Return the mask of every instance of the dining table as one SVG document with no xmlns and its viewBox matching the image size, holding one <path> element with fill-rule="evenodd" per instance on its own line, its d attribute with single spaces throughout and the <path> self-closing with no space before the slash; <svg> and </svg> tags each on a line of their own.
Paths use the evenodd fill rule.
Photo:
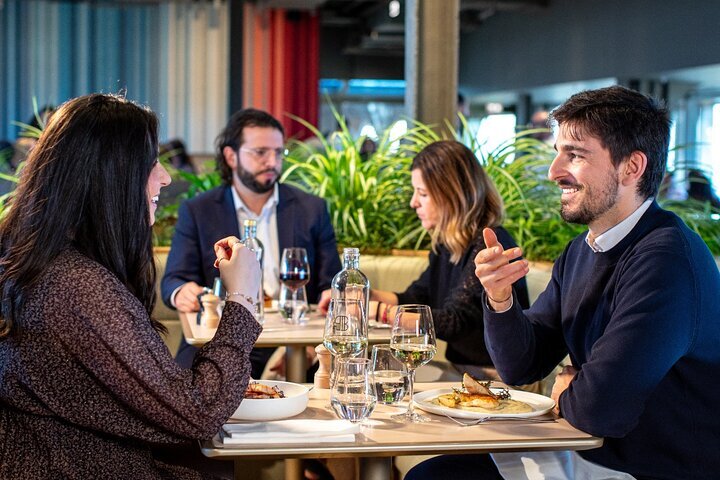
<svg viewBox="0 0 720 480">
<path fill-rule="evenodd" d="M 291 443 L 274 442 L 236 445 L 225 444 L 220 435 L 200 443 L 201 452 L 208 457 L 235 461 L 235 478 L 244 478 L 247 462 L 252 459 L 286 459 L 355 457 L 359 459 L 361 480 L 386 480 L 392 478 L 392 457 L 407 455 L 451 454 L 552 450 L 581 450 L 597 448 L 602 445 L 602 439 L 576 429 L 563 418 L 558 418 L 552 411 L 533 418 L 494 419 L 471 426 L 461 425 L 443 415 L 423 412 L 431 420 L 424 423 L 400 423 L 392 419 L 391 415 L 403 412 L 408 405 L 406 400 L 394 405 L 377 404 L 370 417 L 364 420 L 352 441 L 333 441 L 321 434 Z M 314 388 L 310 391 L 307 408 L 292 419 L 309 419 L 319 421 L 336 421 L 337 417 L 329 404 L 330 390 Z M 447 389 L 460 386 L 456 383 L 444 382 L 416 383 L 416 393 L 432 389 Z M 285 470 L 285 480 L 302 479 L 302 470 L 297 467 L 299 463 L 285 463 L 295 467 L 292 471 Z M 248 423 L 231 419 L 228 423 Z M 539 424 L 538 419 L 549 420 Z"/>
<path fill-rule="evenodd" d="M 287 322 L 276 309 L 266 310 L 263 323 L 263 330 L 255 343 L 255 347 L 286 347 L 286 380 L 296 383 L 302 383 L 306 381 L 306 374 L 308 367 L 308 361 L 306 353 L 306 347 L 313 347 L 323 342 L 325 316 L 319 311 L 315 305 L 311 305 L 310 311 L 307 315 L 307 322 L 300 324 L 292 324 Z M 217 329 L 198 324 L 197 320 L 197 312 L 179 312 L 182 330 L 188 344 L 200 347 L 212 339 Z M 368 344 L 389 343 L 391 330 L 387 324 L 371 322 L 368 331 Z"/>
</svg>

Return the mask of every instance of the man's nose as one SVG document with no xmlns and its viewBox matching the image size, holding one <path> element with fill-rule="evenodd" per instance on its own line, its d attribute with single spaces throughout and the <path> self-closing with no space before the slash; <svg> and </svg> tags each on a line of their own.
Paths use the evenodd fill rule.
<svg viewBox="0 0 720 480">
<path fill-rule="evenodd" d="M 549 168 L 548 173 L 548 179 L 552 181 L 556 181 L 561 176 L 563 171 L 564 171 L 562 161 L 558 153 L 553 160 Z"/>
</svg>

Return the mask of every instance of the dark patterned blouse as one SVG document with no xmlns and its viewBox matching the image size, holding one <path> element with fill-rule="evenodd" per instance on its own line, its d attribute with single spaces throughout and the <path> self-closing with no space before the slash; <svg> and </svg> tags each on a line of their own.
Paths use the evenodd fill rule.
<svg viewBox="0 0 720 480">
<path fill-rule="evenodd" d="M 23 327 L 19 334 L 0 340 L 0 478 L 4 479 L 201 478 L 202 474 L 189 469 L 165 464 L 152 457 L 151 446 L 183 444 L 194 439 L 210 439 L 239 405 L 249 379 L 249 353 L 262 328 L 250 313 L 238 303 L 228 302 L 216 336 L 199 351 L 192 369 L 183 369 L 176 365 L 161 338 L 154 330 L 141 303 L 105 268 L 74 250 L 68 250 L 51 263 L 37 285 L 30 290 L 20 316 Z"/>
</svg>

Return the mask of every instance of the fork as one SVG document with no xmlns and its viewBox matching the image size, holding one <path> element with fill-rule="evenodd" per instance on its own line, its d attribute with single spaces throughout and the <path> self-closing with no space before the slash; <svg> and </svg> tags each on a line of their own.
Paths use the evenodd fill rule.
<svg viewBox="0 0 720 480">
<path fill-rule="evenodd" d="M 523 421 L 529 423 L 555 423 L 557 419 L 553 418 L 524 417 L 504 416 L 488 416 L 477 419 L 473 419 L 468 421 L 464 421 L 443 413 L 443 415 L 455 423 L 461 426 L 473 426 L 496 420 L 501 421 L 509 420 L 512 421 Z"/>
</svg>

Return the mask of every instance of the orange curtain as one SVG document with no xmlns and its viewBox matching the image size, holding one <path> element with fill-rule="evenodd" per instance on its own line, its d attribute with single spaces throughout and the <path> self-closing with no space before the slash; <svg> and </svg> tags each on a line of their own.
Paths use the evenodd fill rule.
<svg viewBox="0 0 720 480">
<path fill-rule="evenodd" d="M 245 106 L 266 110 L 281 121 L 286 131 L 286 136 L 302 139 L 309 137 L 311 133 L 287 115 L 292 114 L 316 125 L 318 121 L 319 41 L 319 16 L 313 12 L 299 12 L 280 9 L 259 8 L 246 2 L 244 9 L 243 51 L 243 97 Z"/>
</svg>

